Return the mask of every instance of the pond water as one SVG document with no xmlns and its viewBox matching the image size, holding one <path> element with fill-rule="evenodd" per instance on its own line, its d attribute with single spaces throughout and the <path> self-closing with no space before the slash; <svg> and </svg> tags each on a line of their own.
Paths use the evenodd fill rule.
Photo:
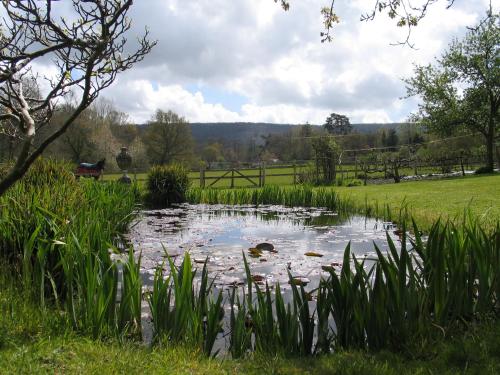
<svg viewBox="0 0 500 375">
<path fill-rule="evenodd" d="M 141 274 L 146 288 L 152 285 L 156 268 L 161 264 L 168 273 L 166 254 L 173 258 L 175 264 L 180 264 L 185 252 L 189 251 L 199 276 L 206 258 L 210 278 L 214 280 L 215 292 L 245 285 L 246 277 L 242 253 L 246 255 L 254 280 L 262 284 L 280 282 L 286 302 L 292 296 L 288 273 L 306 283 L 306 290 L 317 288 L 321 277 L 329 277 L 324 267 L 332 267 L 338 271 L 342 265 L 344 250 L 350 241 L 353 254 L 359 259 L 376 257 L 373 242 L 383 250 L 387 249 L 386 232 L 397 242 L 393 224 L 359 216 L 341 217 L 335 213 L 322 208 L 288 208 L 281 206 L 258 206 L 196 205 L 183 204 L 169 209 L 143 211 L 130 230 L 128 239 L 133 246 L 137 257 L 141 254 Z M 148 305 L 143 301 L 143 337 L 146 342 L 152 342 L 152 329 Z M 224 353 L 228 345 L 227 335 L 220 333 L 214 348 Z M 274 251 L 248 251 L 263 243 L 272 245 Z M 224 332 L 228 331 L 228 313 L 224 320 Z M 229 310 L 230 306 L 227 302 L 224 309 Z M 313 309 L 316 302 L 311 301 Z M 230 293 L 224 293 L 225 299 Z"/>
<path fill-rule="evenodd" d="M 253 275 L 272 284 L 279 281 L 285 288 L 289 280 L 288 271 L 295 277 L 301 278 L 315 289 L 322 274 L 325 278 L 329 274 L 322 269 L 326 266 L 340 268 L 343 258 L 344 250 L 350 240 L 352 253 L 359 258 L 375 257 L 373 241 L 382 249 L 386 249 L 386 231 L 397 240 L 393 232 L 393 224 L 357 216 L 346 218 L 340 217 L 336 213 L 320 208 L 288 208 L 281 206 L 258 206 L 196 205 L 183 204 L 172 208 L 144 212 L 130 230 L 129 239 L 137 254 L 142 253 L 141 268 L 144 285 L 152 285 L 155 267 L 165 262 L 166 252 L 179 264 L 185 251 L 189 251 L 195 265 L 199 268 L 203 267 L 203 263 L 207 257 L 209 276 L 215 280 L 215 285 L 220 289 L 245 283 L 245 273 L 242 252 L 246 255 Z M 260 256 L 252 257 L 248 249 L 253 248 L 262 243 L 270 243 L 275 247 L 272 252 L 264 250 Z"/>
</svg>

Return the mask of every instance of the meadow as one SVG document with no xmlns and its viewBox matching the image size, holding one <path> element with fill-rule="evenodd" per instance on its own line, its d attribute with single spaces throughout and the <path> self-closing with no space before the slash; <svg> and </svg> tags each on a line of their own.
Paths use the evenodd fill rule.
<svg viewBox="0 0 500 375">
<path fill-rule="evenodd" d="M 234 293 L 224 296 L 213 289 L 205 269 L 201 273 L 201 285 L 196 284 L 189 254 L 178 267 L 168 258 L 166 268 L 157 267 L 152 291 L 143 295 L 139 273 L 140 263 L 131 252 L 123 254 L 119 262 L 112 260 L 120 251 L 121 240 L 142 199 L 139 188 L 91 181 L 75 181 L 66 166 L 53 162 L 41 162 L 23 180 L 0 199 L 0 250 L 2 255 L 0 283 L 0 362 L 5 372 L 103 372 L 144 371 L 217 373 L 258 372 L 292 373 L 315 372 L 426 373 L 431 369 L 495 373 L 499 371 L 498 298 L 500 291 L 500 252 L 498 214 L 498 176 L 490 176 L 348 188 L 277 187 L 269 186 L 262 189 L 190 189 L 188 199 L 194 202 L 239 204 L 277 204 L 327 207 L 343 213 L 360 212 L 406 223 L 411 231 L 412 249 L 404 247 L 399 251 L 389 237 L 390 252 L 386 254 L 377 250 L 377 261 L 373 267 L 365 267 L 364 260 L 354 258 L 346 247 L 342 268 L 328 270 L 330 277 L 322 282 L 318 290 L 310 291 L 290 279 L 293 295 L 291 302 L 284 302 L 278 285 L 260 285 L 253 281 L 248 265 L 244 294 Z M 228 302 L 230 307 L 229 353 L 233 359 L 211 359 L 214 340 L 221 328 L 220 307 Z M 141 301 L 143 297 L 149 303 L 153 319 L 154 340 L 151 348 L 141 346 Z M 435 220 L 438 211 L 455 220 Z M 466 216 L 455 216 L 468 207 L 473 210 Z M 451 191 L 460 197 L 450 202 Z M 477 200 L 469 201 L 476 194 L 484 198 Z M 420 237 L 422 228 L 428 237 Z"/>
<path fill-rule="evenodd" d="M 267 166 L 265 182 L 270 185 L 294 185 L 294 173 L 296 174 L 295 183 L 300 181 L 300 175 L 311 171 L 311 166 L 302 164 L 297 164 L 295 168 L 291 165 L 285 166 Z M 231 185 L 231 173 L 227 174 L 229 169 L 205 170 L 205 187 L 224 188 L 229 188 Z M 339 169 L 338 176 L 338 180 L 347 183 L 353 179 L 358 179 L 363 176 L 363 172 L 358 166 L 357 170 L 354 165 L 344 165 Z M 234 168 L 240 171 L 243 176 L 247 176 L 258 185 L 260 169 L 256 168 L 252 169 L 242 168 L 244 169 Z M 234 183 L 234 187 L 251 187 L 256 186 L 244 178 L 235 173 Z M 441 167 L 418 167 L 418 173 L 421 175 L 436 174 L 442 173 Z M 189 177 L 193 187 L 200 187 L 200 171 L 190 170 Z M 147 178 L 147 173 L 142 172 L 128 174 L 140 184 L 144 184 Z M 122 175 L 118 173 L 105 173 L 102 179 L 106 181 L 113 181 L 118 180 Z M 384 179 L 384 172 L 373 172 L 368 174 L 368 183 L 375 179 Z M 401 176 L 411 176 L 415 174 L 414 168 L 401 168 L 400 171 Z M 459 171 L 459 166 L 454 166 L 454 171 Z M 224 178 L 218 181 L 215 180 L 225 174 Z M 478 166 L 467 166 L 475 168 Z"/>
</svg>

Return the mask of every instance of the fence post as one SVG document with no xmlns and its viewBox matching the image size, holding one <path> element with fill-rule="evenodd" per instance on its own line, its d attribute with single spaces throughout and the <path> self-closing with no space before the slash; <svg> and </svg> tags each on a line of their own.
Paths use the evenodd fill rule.
<svg viewBox="0 0 500 375">
<path fill-rule="evenodd" d="M 234 188 L 234 169 L 231 169 L 231 184 L 230 188 Z"/>
<path fill-rule="evenodd" d="M 264 187 L 265 185 L 266 171 L 265 167 L 265 163 L 263 162 L 261 165 L 261 187 Z"/>
<path fill-rule="evenodd" d="M 293 184 L 296 185 L 297 181 L 297 175 L 296 168 L 296 164 L 293 164 Z"/>
<path fill-rule="evenodd" d="M 200 188 L 205 188 L 205 170 L 202 166 L 200 169 Z"/>
</svg>

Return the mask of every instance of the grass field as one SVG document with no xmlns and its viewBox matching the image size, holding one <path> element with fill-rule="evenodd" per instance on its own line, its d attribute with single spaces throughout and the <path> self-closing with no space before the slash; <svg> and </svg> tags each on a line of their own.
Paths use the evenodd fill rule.
<svg viewBox="0 0 500 375">
<path fill-rule="evenodd" d="M 266 176 L 265 183 L 268 185 L 293 185 L 294 181 L 294 167 L 270 167 L 266 168 Z M 224 175 L 228 170 L 207 170 L 205 173 L 206 180 L 205 187 L 228 188 L 231 186 L 231 173 L 227 174 L 224 178 L 216 182 L 215 179 Z M 338 178 L 347 179 L 351 179 L 356 178 L 353 165 L 345 165 L 338 171 Z M 243 169 L 239 171 L 245 176 L 253 176 L 250 178 L 258 186 L 259 178 L 259 169 Z M 250 187 L 255 186 L 253 183 L 235 173 L 234 187 Z M 193 187 L 200 187 L 200 171 L 190 171 L 189 176 Z M 417 169 L 419 174 L 441 173 L 441 169 L 437 167 L 426 167 Z M 132 174 L 131 172 L 130 177 L 135 178 L 142 185 L 147 179 L 147 173 L 142 173 Z M 105 174 L 102 180 L 109 181 L 118 180 L 122 174 L 115 173 L 113 174 Z M 414 170 L 410 168 L 402 168 L 400 171 L 401 176 L 414 175 Z M 383 172 L 375 172 L 368 175 L 368 179 L 377 179 L 385 177 Z M 309 166 L 296 166 L 295 172 L 297 175 L 308 170 Z M 358 175 L 363 172 L 359 168 Z M 351 172 L 341 172 L 346 170 Z"/>
<path fill-rule="evenodd" d="M 391 208 L 393 217 L 397 217 L 400 208 L 407 207 L 415 219 L 423 225 L 428 224 L 440 217 L 448 218 L 460 217 L 467 208 L 471 213 L 486 222 L 492 223 L 500 218 L 500 174 L 491 176 L 472 176 L 464 178 L 437 180 L 406 182 L 398 184 L 373 185 L 353 187 L 341 187 L 335 188 L 342 197 L 349 197 L 356 205 L 359 210 L 364 209 L 366 204 L 372 207 L 382 209 L 387 203 Z"/>
</svg>

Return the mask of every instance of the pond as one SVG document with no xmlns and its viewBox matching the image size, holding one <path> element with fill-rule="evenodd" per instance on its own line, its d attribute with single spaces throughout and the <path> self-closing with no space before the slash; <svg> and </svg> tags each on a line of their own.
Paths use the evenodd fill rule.
<svg viewBox="0 0 500 375">
<path fill-rule="evenodd" d="M 286 301 L 291 295 L 289 273 L 311 290 L 317 287 L 321 277 L 328 277 L 328 268 L 341 269 L 345 247 L 351 242 L 351 251 L 358 259 L 375 258 L 374 243 L 382 250 L 387 250 L 386 232 L 397 241 L 394 224 L 359 216 L 341 217 L 334 212 L 319 208 L 290 208 L 274 205 L 258 206 L 198 205 L 182 204 L 169 209 L 143 211 L 129 231 L 129 240 L 137 256 L 141 255 L 141 274 L 146 288 L 152 285 L 156 268 L 161 264 L 168 273 L 166 255 L 170 256 L 179 265 L 185 253 L 189 252 L 199 275 L 206 260 L 210 279 L 214 280 L 215 290 L 228 290 L 246 284 L 246 276 L 243 259 L 245 253 L 254 280 L 263 285 L 267 282 L 271 285 L 280 283 Z M 151 328 L 147 304 L 143 304 L 143 335 L 146 342 L 151 340 Z M 222 349 L 227 346 L 221 333 L 215 347 Z M 255 247 L 265 247 L 260 252 Z M 226 310 L 231 308 L 225 303 Z M 229 293 L 224 293 L 226 299 Z"/>
<path fill-rule="evenodd" d="M 272 284 L 278 282 L 285 287 L 289 280 L 288 271 L 295 277 L 301 278 L 313 288 L 317 287 L 321 275 L 327 277 L 326 267 L 341 267 L 345 248 L 350 240 L 352 253 L 360 259 L 375 257 L 373 241 L 382 249 L 386 249 L 386 230 L 396 241 L 397 237 L 393 232 L 393 224 L 358 216 L 346 218 L 339 216 L 335 213 L 321 208 L 289 208 L 281 206 L 258 206 L 196 205 L 183 204 L 169 209 L 145 211 L 131 229 L 129 239 L 136 252 L 141 254 L 141 268 L 145 285 L 151 285 L 156 267 L 166 261 L 166 253 L 179 263 L 184 253 L 188 250 L 196 267 L 201 268 L 206 259 L 210 277 L 215 279 L 215 285 L 221 288 L 244 284 L 245 274 L 242 252 L 246 254 L 253 275 Z M 272 251 L 261 251 L 249 250 L 263 243 L 272 244 Z"/>
</svg>

